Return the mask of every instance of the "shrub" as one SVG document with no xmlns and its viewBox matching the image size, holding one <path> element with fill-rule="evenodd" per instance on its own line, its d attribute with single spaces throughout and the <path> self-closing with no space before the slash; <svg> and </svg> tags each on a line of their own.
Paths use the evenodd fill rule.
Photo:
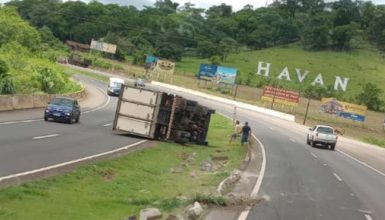
<svg viewBox="0 0 385 220">
<path fill-rule="evenodd" d="M 1 80 L 0 88 L 1 90 L 1 94 L 15 94 L 16 92 L 15 87 L 13 81 L 10 77 L 6 77 Z"/>
</svg>

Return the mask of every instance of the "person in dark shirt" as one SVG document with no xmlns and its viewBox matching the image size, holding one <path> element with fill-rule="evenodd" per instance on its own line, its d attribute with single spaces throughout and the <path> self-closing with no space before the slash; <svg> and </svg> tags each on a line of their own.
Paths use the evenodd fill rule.
<svg viewBox="0 0 385 220">
<path fill-rule="evenodd" d="M 242 132 L 241 145 L 243 146 L 244 143 L 248 142 L 249 139 L 251 135 L 251 129 L 248 125 L 248 122 L 245 122 L 244 126 L 242 128 Z"/>
</svg>

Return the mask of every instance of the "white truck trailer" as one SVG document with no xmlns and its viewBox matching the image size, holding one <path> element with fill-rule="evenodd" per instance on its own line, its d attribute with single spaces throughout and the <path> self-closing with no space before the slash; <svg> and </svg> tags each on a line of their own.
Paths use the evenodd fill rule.
<svg viewBox="0 0 385 220">
<path fill-rule="evenodd" d="M 208 144 L 206 140 L 211 114 L 216 111 L 200 105 L 197 102 L 185 99 L 179 96 L 158 91 L 134 87 L 127 85 L 122 85 L 121 91 L 118 102 L 114 121 L 113 125 L 113 129 L 122 133 L 151 139 L 164 140 L 170 140 L 182 143 Z"/>
</svg>

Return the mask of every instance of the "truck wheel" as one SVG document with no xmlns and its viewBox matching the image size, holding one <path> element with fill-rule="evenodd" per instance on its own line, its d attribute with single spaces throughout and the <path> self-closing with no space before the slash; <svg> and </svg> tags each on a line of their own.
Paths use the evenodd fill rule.
<svg viewBox="0 0 385 220">
<path fill-rule="evenodd" d="M 80 116 L 78 116 L 75 120 L 76 123 L 79 123 Z"/>
<path fill-rule="evenodd" d="M 310 145 L 309 135 L 308 137 L 307 135 L 307 144 Z"/>
<path fill-rule="evenodd" d="M 331 144 L 330 146 L 331 150 L 334 150 L 335 149 L 335 145 L 337 144 Z"/>
<path fill-rule="evenodd" d="M 48 121 L 48 117 L 44 116 L 44 121 Z"/>
</svg>

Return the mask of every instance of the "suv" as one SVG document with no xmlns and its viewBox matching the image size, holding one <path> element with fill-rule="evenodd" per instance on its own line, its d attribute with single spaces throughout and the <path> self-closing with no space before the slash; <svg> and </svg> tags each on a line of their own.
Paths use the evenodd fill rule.
<svg viewBox="0 0 385 220">
<path fill-rule="evenodd" d="M 70 124 L 72 124 L 75 120 L 75 122 L 79 122 L 80 114 L 81 114 L 80 107 L 77 100 L 72 98 L 60 97 L 54 97 L 48 104 L 48 105 L 45 110 L 44 115 L 44 120 L 47 121 L 51 118 L 56 121 L 65 121 Z"/>
<path fill-rule="evenodd" d="M 334 128 L 329 126 L 321 125 L 317 125 L 312 128 L 309 128 L 309 132 L 307 135 L 307 144 L 313 146 L 311 147 L 315 147 L 318 143 L 319 144 L 323 146 L 330 147 L 331 150 L 334 150 L 337 142 L 338 137 L 337 136 Z"/>
</svg>

